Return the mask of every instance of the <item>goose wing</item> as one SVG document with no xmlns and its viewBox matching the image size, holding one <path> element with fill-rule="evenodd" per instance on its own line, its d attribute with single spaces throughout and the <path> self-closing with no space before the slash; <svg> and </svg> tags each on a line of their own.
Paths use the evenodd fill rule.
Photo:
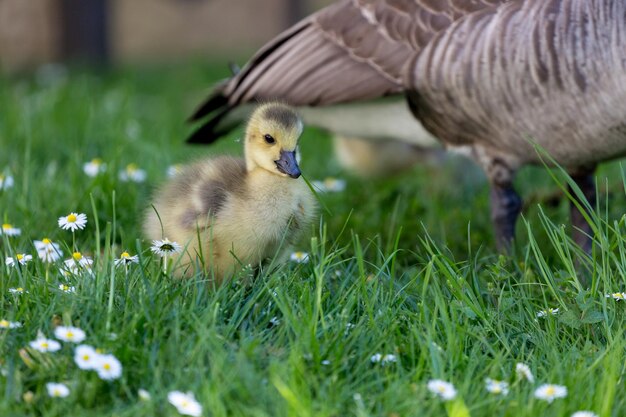
<svg viewBox="0 0 626 417">
<path fill-rule="evenodd" d="M 199 120 L 211 115 L 207 123 L 189 138 L 189 142 L 211 143 L 221 134 L 220 121 L 233 108 L 243 103 L 261 100 L 280 99 L 297 106 L 312 106 L 371 99 L 404 92 L 405 88 L 405 73 L 411 60 L 432 37 L 449 26 L 456 20 L 470 13 L 500 4 L 507 0 L 341 0 L 308 17 L 279 35 L 259 50 L 238 74 L 216 87 L 211 96 L 190 119 Z"/>
</svg>

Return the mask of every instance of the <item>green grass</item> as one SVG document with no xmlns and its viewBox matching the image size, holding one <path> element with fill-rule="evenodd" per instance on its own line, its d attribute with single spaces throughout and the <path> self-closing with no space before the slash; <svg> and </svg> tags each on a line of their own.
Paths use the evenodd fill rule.
<svg viewBox="0 0 626 417">
<path fill-rule="evenodd" d="M 387 180 L 363 181 L 346 176 L 334 160 L 328 135 L 313 129 L 306 130 L 302 141 L 303 171 L 310 180 L 331 175 L 348 178 L 348 189 L 342 193 L 320 195 L 327 209 L 298 249 L 311 252 L 311 262 L 265 268 L 255 280 L 242 279 L 217 288 L 201 274 L 184 282 L 165 277 L 140 234 L 140 220 L 154 186 L 164 180 L 167 166 L 222 152 L 240 153 L 239 130 L 215 147 L 187 147 L 182 142 L 189 129 L 183 122 L 214 80 L 226 75 L 226 70 L 195 62 L 171 68 L 118 70 L 112 73 L 72 72 L 66 81 L 43 85 L 32 78 L 0 79 L 0 171 L 14 175 L 15 187 L 0 192 L 1 219 L 23 229 L 21 236 L 0 239 L 0 318 L 24 323 L 22 328 L 0 331 L 0 416 L 173 416 L 178 414 L 165 398 L 171 390 L 192 391 L 203 406 L 205 416 L 399 416 L 565 416 L 584 408 L 605 417 L 625 414 L 625 304 L 605 297 L 605 293 L 626 290 L 626 255 L 623 178 L 619 164 L 607 164 L 599 171 L 600 197 L 595 220 L 600 228 L 592 259 L 585 256 L 568 241 L 568 202 L 543 207 L 536 205 L 559 186 L 542 167 L 522 170 L 516 184 L 529 204 L 518 226 L 519 237 L 514 257 L 499 256 L 495 250 L 488 213 L 488 189 L 480 170 L 453 158 L 438 166 L 422 164 L 403 176 Z M 5 267 L 4 258 L 19 252 L 35 253 L 32 241 L 46 236 L 63 244 L 66 257 L 72 245 L 72 233 L 57 228 L 57 218 L 74 210 L 89 214 L 87 229 L 76 233 L 76 248 L 95 258 L 94 277 L 66 277 L 37 259 L 22 268 Z M 124 365 L 122 378 L 108 383 L 74 365 L 72 346 L 65 344 L 59 352 L 42 354 L 26 348 L 40 331 L 49 338 L 61 323 L 76 325 L 87 332 L 86 342 L 116 356 Z M 427 381 L 436 377 L 452 382 L 459 392 L 456 402 L 444 403 L 426 390 Z M 534 388 L 548 382 L 567 386 L 569 395 L 550 404 L 533 397 Z M 120 183 L 116 173 L 132 161 L 148 172 L 147 183 Z M 82 173 L 82 163 L 99 156 L 107 163 L 108 172 L 93 180 Z M 127 275 L 111 263 L 125 249 L 140 256 L 140 264 L 130 267 Z M 510 393 L 505 397 L 489 394 L 484 387 L 485 377 L 509 381 Z M 67 399 L 52 399 L 46 395 L 45 382 L 65 382 L 72 391 Z M 528 363 L 537 381 L 533 384 L 515 377 L 515 363 Z M 397 355 L 397 362 L 383 366 L 369 361 L 377 353 Z M 550 307 L 559 308 L 559 315 L 537 320 L 536 312 Z M 153 400 L 144 403 L 138 399 L 138 388 L 149 390 Z M 60 293 L 59 283 L 75 285 L 77 294 Z M 25 287 L 27 294 L 9 294 L 13 287 Z M 591 283 L 588 289 L 579 283 L 583 277 Z M 567 180 L 555 173 L 561 185 Z"/>
</svg>

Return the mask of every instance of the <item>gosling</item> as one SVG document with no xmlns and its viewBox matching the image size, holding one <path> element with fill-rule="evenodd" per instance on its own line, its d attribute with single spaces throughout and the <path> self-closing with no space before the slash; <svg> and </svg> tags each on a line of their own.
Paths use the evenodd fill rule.
<svg viewBox="0 0 626 417">
<path fill-rule="evenodd" d="M 176 275 L 190 275 L 196 262 L 212 272 L 218 282 L 237 273 L 245 265 L 258 265 L 267 259 L 276 256 L 280 259 L 311 223 L 316 211 L 316 202 L 308 186 L 302 178 L 296 156 L 298 141 L 302 131 L 302 122 L 295 110 L 281 103 L 269 103 L 260 106 L 252 113 L 245 132 L 244 159 L 224 156 L 200 161 L 183 168 L 173 179 L 157 191 L 151 208 L 147 211 L 143 226 L 146 237 L 153 239 L 169 238 L 184 246 L 185 250 L 176 261 L 178 267 Z"/>
</svg>

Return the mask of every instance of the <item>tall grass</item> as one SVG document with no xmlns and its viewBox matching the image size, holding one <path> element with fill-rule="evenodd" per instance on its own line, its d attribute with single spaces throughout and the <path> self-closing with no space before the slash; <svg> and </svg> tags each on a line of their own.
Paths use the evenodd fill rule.
<svg viewBox="0 0 626 417">
<path fill-rule="evenodd" d="M 67 79 L 43 85 L 31 78 L 0 80 L 0 169 L 15 176 L 15 186 L 0 192 L 0 216 L 22 230 L 20 237 L 1 236 L 2 259 L 24 252 L 36 255 L 31 241 L 45 237 L 62 243 L 66 258 L 72 249 L 72 235 L 57 228 L 57 218 L 74 210 L 89 214 L 87 229 L 76 232 L 76 248 L 94 258 L 93 276 L 63 276 L 56 268 L 37 259 L 20 268 L 0 266 L 0 318 L 22 323 L 21 328 L 0 330 L 0 416 L 166 416 L 178 414 L 165 398 L 170 390 L 192 391 L 208 416 L 464 416 L 566 416 L 583 408 L 604 416 L 621 416 L 626 410 L 624 375 L 624 310 L 626 303 L 604 295 L 626 290 L 626 257 L 623 174 L 617 163 L 603 168 L 598 177 L 601 198 L 592 214 L 597 233 L 592 256 L 583 253 L 571 242 L 567 226 L 567 200 L 552 206 L 529 205 L 519 225 L 516 251 L 511 257 L 496 254 L 489 224 L 487 189 L 479 171 L 453 158 L 442 166 L 424 165 L 397 179 L 363 182 L 349 177 L 347 192 L 320 196 L 328 208 L 299 248 L 310 253 L 309 263 L 277 263 L 218 287 L 200 272 L 188 281 L 164 276 L 159 259 L 152 255 L 138 225 L 153 186 L 164 180 L 167 166 L 203 155 L 240 151 L 237 131 L 216 148 L 189 149 L 181 143 L 188 129 L 181 123 L 210 81 L 224 75 L 198 63 L 159 70 L 125 70 L 104 74 L 73 72 Z M 40 353 L 26 346 L 41 333 L 50 338 L 58 324 L 78 326 L 88 334 L 85 342 L 115 355 L 124 366 L 121 379 L 102 381 L 96 373 L 78 369 L 73 360 L 73 345 L 65 343 L 59 352 Z M 303 137 L 303 170 L 309 179 L 343 174 L 332 157 L 327 135 L 309 128 Z M 522 171 L 517 185 L 524 197 L 540 199 L 568 181 L 557 172 L 552 179 L 543 167 Z M 458 391 L 456 400 L 447 404 L 426 390 L 427 381 L 437 378 L 452 382 Z M 533 397 L 534 389 L 547 382 L 567 386 L 568 397 L 549 403 Z M 116 173 L 132 161 L 148 172 L 148 183 L 123 183 Z M 107 163 L 107 172 L 93 179 L 82 173 L 82 163 L 99 156 Z M 65 382 L 72 392 L 68 398 L 49 398 L 44 385 L 50 381 Z M 506 397 L 486 392 L 485 378 L 509 381 L 511 391 Z M 113 263 L 123 249 L 139 256 L 139 263 L 124 270 Z M 527 363 L 537 380 L 532 384 L 514 373 L 517 362 Z M 376 353 L 396 355 L 396 363 L 371 362 Z M 558 314 L 537 318 L 538 311 L 558 307 Z M 61 282 L 76 287 L 74 295 L 58 290 Z M 149 402 L 138 399 L 140 387 L 152 394 Z M 20 296 L 8 291 L 17 286 L 26 289 Z"/>
</svg>

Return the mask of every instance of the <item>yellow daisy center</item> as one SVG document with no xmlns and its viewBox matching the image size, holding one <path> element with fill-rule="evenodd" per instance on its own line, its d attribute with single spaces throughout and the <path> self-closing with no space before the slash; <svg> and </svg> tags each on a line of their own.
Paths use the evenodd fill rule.
<svg viewBox="0 0 626 417">
<path fill-rule="evenodd" d="M 132 173 L 137 171 L 138 170 L 138 166 L 134 163 L 130 163 L 132 164 L 128 164 L 126 168 L 129 173 Z"/>
<path fill-rule="evenodd" d="M 74 337 L 74 336 L 73 332 L 69 331 L 66 334 L 66 338 L 71 339 L 75 338 Z"/>
<path fill-rule="evenodd" d="M 446 390 L 444 386 L 440 386 L 439 388 L 438 386 L 438 391 L 441 393 L 445 392 Z"/>
<path fill-rule="evenodd" d="M 95 158 L 93 159 L 92 159 L 91 163 L 98 166 L 102 164 L 102 160 L 99 158 Z"/>
<path fill-rule="evenodd" d="M 551 396 L 555 394 L 555 388 L 551 386 L 550 386 L 546 388 L 546 394 Z"/>
<path fill-rule="evenodd" d="M 84 354 L 82 358 L 84 361 L 88 361 L 90 358 L 90 356 L 86 354 L 85 355 Z"/>
<path fill-rule="evenodd" d="M 121 253 L 120 257 L 123 258 L 128 259 L 126 258 L 130 258 L 130 254 L 128 252 L 124 252 L 122 253 Z"/>
<path fill-rule="evenodd" d="M 50 347 L 49 346 L 48 342 L 41 342 L 41 347 L 46 348 Z"/>
<path fill-rule="evenodd" d="M 24 257 L 24 255 L 22 254 L 17 254 L 17 256 L 16 256 L 18 261 L 21 261 Z"/>
<path fill-rule="evenodd" d="M 2 228 L 5 230 L 11 229 L 12 227 L 12 225 L 7 223 L 3 223 L 5 224 L 2 224 Z"/>
<path fill-rule="evenodd" d="M 3 319 L 1 320 L 0 321 L 0 327 L 9 327 L 9 322 L 7 320 Z"/>
<path fill-rule="evenodd" d="M 19 292 L 23 292 L 25 290 L 21 287 L 19 287 L 15 289 L 17 290 L 15 291 Z"/>
<path fill-rule="evenodd" d="M 74 260 L 79 261 L 83 258 L 82 254 L 79 252 L 74 252 L 72 256 Z"/>
<path fill-rule="evenodd" d="M 48 238 L 44 238 L 42 239 L 42 243 L 43 243 L 47 245 L 51 244 L 52 243 L 50 239 Z"/>
<path fill-rule="evenodd" d="M 71 223 L 72 223 L 76 222 L 77 218 L 78 217 L 74 214 L 71 214 L 67 216 L 66 220 Z"/>
<path fill-rule="evenodd" d="M 103 366 L 104 369 L 107 370 L 107 371 L 111 369 L 111 365 L 109 363 L 105 363 Z"/>
<path fill-rule="evenodd" d="M 62 285 L 62 290 L 67 291 L 69 290 L 69 287 L 66 285 Z"/>
</svg>

